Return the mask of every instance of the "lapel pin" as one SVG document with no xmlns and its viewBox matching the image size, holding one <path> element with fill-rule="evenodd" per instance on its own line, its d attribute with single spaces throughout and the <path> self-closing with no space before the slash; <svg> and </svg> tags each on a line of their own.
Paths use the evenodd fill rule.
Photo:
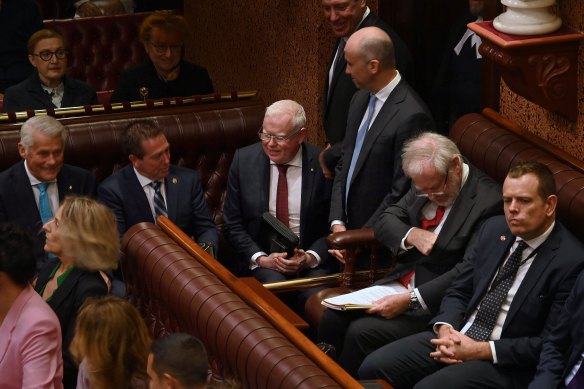
<svg viewBox="0 0 584 389">
<path fill-rule="evenodd" d="M 311 168 L 310 171 L 313 172 L 314 172 L 314 168 Z"/>
<path fill-rule="evenodd" d="M 506 241 L 506 236 L 502 235 L 500 237 L 501 242 L 502 241 Z"/>
<path fill-rule="evenodd" d="M 172 182 L 173 184 L 177 184 L 178 180 L 176 178 L 172 178 Z"/>
</svg>

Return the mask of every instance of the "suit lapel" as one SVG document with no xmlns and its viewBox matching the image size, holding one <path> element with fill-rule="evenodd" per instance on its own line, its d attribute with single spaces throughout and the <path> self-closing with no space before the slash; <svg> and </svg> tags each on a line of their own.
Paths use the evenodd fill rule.
<svg viewBox="0 0 584 389">
<path fill-rule="evenodd" d="M 173 166 L 171 166 L 169 173 L 165 178 L 166 202 L 168 216 L 170 220 L 177 220 L 179 195 L 181 184 L 180 180 Z"/>
<path fill-rule="evenodd" d="M 538 249 L 538 251 L 524 278 L 521 283 L 517 292 L 513 299 L 503 327 L 503 331 L 520 309 L 524 308 L 523 304 L 525 299 L 530 295 L 531 291 L 535 286 L 546 269 L 553 261 L 556 251 L 560 245 L 560 239 L 557 233 L 559 227 L 557 223 L 552 233 L 548 238 Z"/>
<path fill-rule="evenodd" d="M 140 219 L 146 219 L 154 224 L 154 220 L 147 196 L 138 179 L 131 164 L 129 164 L 121 170 L 122 178 L 123 176 L 122 185 L 124 186 L 122 191 L 124 194 L 125 199 L 124 203 L 132 205 L 136 208 L 135 214 L 140 215 Z M 132 220 L 127 220 L 128 223 L 132 223 Z M 168 196 L 168 190 L 167 192 L 167 198 Z"/>
<path fill-rule="evenodd" d="M 389 128 L 389 123 L 398 112 L 399 108 L 398 104 L 404 100 L 405 96 L 405 90 L 403 87 L 403 83 L 400 81 L 384 103 L 370 127 L 365 137 L 353 175 L 353 181 L 365 163 L 365 162 L 371 149 L 376 141 L 377 137 Z M 359 118 L 363 120 L 363 115 Z M 364 114 L 366 108 L 363 111 Z M 356 125 L 359 126 L 360 123 Z"/>
<path fill-rule="evenodd" d="M 54 292 L 49 303 L 53 308 L 56 312 L 60 306 L 65 302 L 69 303 L 69 297 L 74 287 L 77 283 L 83 271 L 78 268 L 73 268 L 64 281 Z"/>
<path fill-rule="evenodd" d="M 311 156 L 308 155 L 308 151 L 303 143 L 302 148 L 302 175 L 301 198 L 300 232 L 300 240 L 301 238 L 300 246 L 304 246 L 302 240 L 304 236 L 304 232 L 308 218 L 308 212 L 310 212 L 309 205 L 313 203 L 314 188 L 315 170 L 314 162 Z"/>
<path fill-rule="evenodd" d="M 258 155 L 259 160 L 259 164 L 256 166 L 261 166 L 259 178 L 260 198 L 260 209 L 263 213 L 269 211 L 269 204 L 270 182 L 271 172 L 270 170 L 271 164 L 269 159 L 261 148 Z"/>
<path fill-rule="evenodd" d="M 40 78 L 39 78 L 37 73 L 32 76 L 28 81 L 27 86 L 27 90 L 30 96 L 35 100 L 39 102 L 44 106 L 48 107 L 57 108 L 52 102 L 51 97 L 42 89 L 41 84 Z"/>
<path fill-rule="evenodd" d="M 20 203 L 19 207 L 26 215 L 26 220 L 30 220 L 33 230 L 40 233 L 42 230 L 42 223 L 38 209 L 36 205 L 36 202 L 31 184 L 26 172 L 24 165 L 24 161 L 21 161 L 13 175 L 13 183 L 14 199 Z M 33 203 L 35 206 L 31 206 Z"/>
</svg>

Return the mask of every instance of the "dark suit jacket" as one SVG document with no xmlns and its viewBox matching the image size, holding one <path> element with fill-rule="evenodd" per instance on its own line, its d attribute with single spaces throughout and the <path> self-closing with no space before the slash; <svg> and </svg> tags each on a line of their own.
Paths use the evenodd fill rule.
<svg viewBox="0 0 584 389">
<path fill-rule="evenodd" d="M 263 241 L 261 232 L 262 214 L 269 210 L 270 162 L 263 150 L 261 142 L 236 150 L 229 174 L 228 187 L 224 208 L 224 235 L 237 252 L 241 264 L 240 271 L 247 269 L 252 255 L 260 251 L 270 253 L 269 246 Z M 319 149 L 312 145 L 302 144 L 302 183 L 300 229 L 300 247 L 306 250 L 311 249 L 319 254 L 323 265 L 328 256 L 325 238 L 330 232 L 328 224 L 328 215 L 332 182 L 324 178 L 318 162 Z"/>
<path fill-rule="evenodd" d="M 42 89 L 40 80 L 37 72 L 34 72 L 30 77 L 18 84 L 6 89 L 4 99 L 4 110 L 7 112 L 17 112 L 32 109 L 39 109 L 56 108 L 52 101 L 50 96 Z M 81 106 L 89 104 L 98 104 L 97 96 L 95 90 L 87 83 L 65 77 L 63 81 L 64 85 L 64 92 L 61 107 L 68 107 Z"/>
<path fill-rule="evenodd" d="M 557 221 L 548 239 L 540 247 L 512 302 L 503 326 L 501 339 L 494 342 L 500 369 L 509 369 L 508 374 L 516 387 L 525 387 L 533 376 L 544 339 L 551 334 L 570 291 L 578 275 L 584 266 L 584 245 Z M 503 216 L 496 216 L 486 221 L 478 235 L 477 242 L 465 258 L 463 269 L 447 291 L 440 307 L 441 312 L 429 323 L 447 322 L 459 331 L 480 303 L 499 267 L 506 257 L 515 238 L 511 233 Z"/>
<path fill-rule="evenodd" d="M 432 312 L 436 312 L 446 289 L 450 284 L 455 274 L 442 278 L 441 282 L 427 283 L 448 271 L 458 262 L 461 261 L 468 246 L 472 244 L 473 237 L 483 221 L 494 215 L 502 214 L 503 210 L 501 189 L 500 185 L 473 166 L 469 164 L 469 174 L 438 236 L 434 247 L 430 255 L 425 256 L 413 248 L 399 255 L 398 264 L 394 272 L 379 282 L 386 282 L 399 277 L 415 267 L 416 275 L 415 282 L 423 299 Z M 429 199 L 415 196 L 416 191 L 413 185 L 409 192 L 396 203 L 387 207 L 375 224 L 374 230 L 376 239 L 384 244 L 394 256 L 399 254 L 401 241 L 409 229 L 420 226 L 421 210 Z"/>
<path fill-rule="evenodd" d="M 323 98 L 323 123 L 327 142 L 331 143 L 333 146 L 325 152 L 325 160 L 332 171 L 340 158 L 342 150 L 342 142 L 345 136 L 349 107 L 352 97 L 358 89 L 349 75 L 345 73 L 346 63 L 343 54 L 339 59 L 337 69 L 333 76 L 329 91 L 328 75 L 334 60 L 340 40 L 336 44 L 327 68 L 325 87 Z M 389 35 L 394 45 L 396 61 L 396 67 L 404 78 L 413 83 L 414 66 L 410 51 L 402 39 L 383 21 L 376 15 L 371 12 L 363 21 L 358 29 L 374 26 L 381 28 Z"/>
<path fill-rule="evenodd" d="M 69 351 L 69 347 L 75 333 L 75 324 L 79 308 L 88 297 L 95 296 L 104 296 L 108 294 L 108 289 L 106 284 L 99 272 L 92 272 L 84 270 L 78 268 L 74 268 L 64 281 L 54 292 L 51 299 L 47 303 L 53 310 L 57 316 L 60 322 L 63 341 L 62 344 L 63 356 L 64 378 L 69 381 L 76 377 L 77 373 L 77 366 L 73 360 Z M 49 276 L 57 264 L 51 263 L 45 266 L 40 272 L 34 289 L 39 293 L 46 285 L 49 280 Z"/>
<path fill-rule="evenodd" d="M 362 228 L 389 194 L 391 195 L 386 200 L 392 203 L 400 199 L 410 187 L 410 180 L 403 174 L 401 156 L 403 142 L 419 132 L 433 129 L 432 119 L 424 103 L 403 78 L 391 93 L 370 127 L 363 144 L 353 175 L 352 183 L 348 184 L 346 180 L 354 149 L 358 130 L 368 104 L 369 92 L 359 91 L 355 94 L 351 103 L 347 125 L 347 134 L 343 143 L 343 155 L 337 166 L 333 189 L 329 220 L 340 220 L 345 222 L 348 229 Z M 349 198 L 345 199 L 345 185 L 350 185 Z M 346 206 L 348 214 L 345 213 Z"/>
<path fill-rule="evenodd" d="M 562 310 L 561 315 L 557 318 L 557 325 L 552 331 L 549 337 L 544 341 L 543 346 L 534 380 L 530 384 L 529 389 L 565 388 L 564 381 L 578 361 L 584 350 L 584 305 L 582 302 L 584 298 L 584 273 L 581 273 L 576 282 Z"/>
<path fill-rule="evenodd" d="M 13 222 L 26 228 L 38 238 L 35 253 L 37 257 L 37 270 L 44 265 L 46 258 L 44 251 L 45 234 L 42 230 L 42 223 L 30 181 L 27 176 L 23 160 L 4 171 L 0 175 L 0 222 Z M 89 172 L 80 168 L 65 164 L 57 177 L 57 185 L 60 202 L 69 195 L 81 195 L 95 197 L 96 189 L 95 177 Z"/>
<path fill-rule="evenodd" d="M 218 242 L 217 230 L 205 201 L 203 192 L 196 171 L 172 165 L 165 180 L 167 210 L 169 219 L 185 232 L 199 242 L 212 243 L 216 246 Z M 113 210 L 116 216 L 119 233 L 123 235 L 132 225 L 142 222 L 155 223 L 147 197 L 136 175 L 132 165 L 128 164 L 101 183 L 98 189 L 98 198 Z"/>
<path fill-rule="evenodd" d="M 148 89 L 147 99 L 158 99 L 168 97 L 188 96 L 214 93 L 212 82 L 206 69 L 198 65 L 181 60 L 179 76 L 174 80 L 166 82 L 160 79 L 151 60 L 147 59 L 145 62 L 133 68 L 125 70 L 121 75 L 116 88 L 111 97 L 111 102 L 115 103 L 127 101 L 142 101 L 143 98 L 139 91 L 143 86 Z"/>
</svg>

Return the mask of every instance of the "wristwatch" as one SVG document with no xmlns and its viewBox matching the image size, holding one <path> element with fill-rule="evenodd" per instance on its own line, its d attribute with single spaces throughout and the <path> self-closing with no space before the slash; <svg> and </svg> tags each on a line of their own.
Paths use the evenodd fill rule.
<svg viewBox="0 0 584 389">
<path fill-rule="evenodd" d="M 410 295 L 410 301 L 408 307 L 408 311 L 415 311 L 422 308 L 422 306 L 418 299 L 418 298 L 415 292 L 411 290 Z"/>
</svg>

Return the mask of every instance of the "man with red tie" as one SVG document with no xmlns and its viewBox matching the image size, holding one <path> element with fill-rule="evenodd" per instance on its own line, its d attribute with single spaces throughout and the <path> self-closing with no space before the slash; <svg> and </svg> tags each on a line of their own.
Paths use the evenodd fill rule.
<svg viewBox="0 0 584 389">
<path fill-rule="evenodd" d="M 258 134 L 260 142 L 237 150 L 230 168 L 227 193 L 224 205 L 224 235 L 237 254 L 239 263 L 239 275 L 251 275 L 266 283 L 286 280 L 291 278 L 321 275 L 325 274 L 328 257 L 327 245 L 325 239 L 329 232 L 328 221 L 332 181 L 324 178 L 318 162 L 319 149 L 305 142 L 307 133 L 305 112 L 301 105 L 291 100 L 282 100 L 272 104 L 266 109 L 263 125 Z M 263 212 L 270 212 L 299 237 L 299 248 L 292 257 L 283 252 L 272 250 L 262 227 L 262 216 Z"/>
<path fill-rule="evenodd" d="M 336 350 L 339 364 L 355 377 L 363 358 L 378 348 L 397 339 L 422 331 L 438 308 L 444 291 L 449 285 L 457 270 L 452 268 L 461 260 L 475 232 L 484 220 L 503 211 L 500 186 L 479 170 L 465 162 L 455 144 L 448 138 L 438 134 L 427 132 L 411 139 L 404 144 L 402 155 L 404 173 L 412 179 L 412 186 L 403 198 L 392 205 L 387 199 L 382 205 L 384 210 L 374 225 L 375 238 L 389 249 L 398 262 L 394 271 L 378 283 L 382 284 L 397 280 L 408 288 L 409 292 L 386 296 L 376 301 L 366 313 L 326 310 L 319 324 L 319 341 L 332 345 Z"/>
</svg>

